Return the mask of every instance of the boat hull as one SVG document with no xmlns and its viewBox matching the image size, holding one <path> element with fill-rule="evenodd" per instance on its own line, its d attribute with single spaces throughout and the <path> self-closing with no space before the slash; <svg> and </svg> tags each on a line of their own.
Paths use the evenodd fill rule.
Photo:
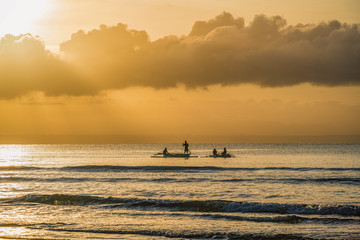
<svg viewBox="0 0 360 240">
<path fill-rule="evenodd" d="M 207 157 L 218 158 L 229 158 L 234 157 L 232 155 L 228 154 L 224 155 L 211 155 Z"/>
</svg>

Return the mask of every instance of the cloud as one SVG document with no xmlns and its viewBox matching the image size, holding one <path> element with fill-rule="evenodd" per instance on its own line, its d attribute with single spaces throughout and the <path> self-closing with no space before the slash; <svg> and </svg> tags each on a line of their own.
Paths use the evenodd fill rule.
<svg viewBox="0 0 360 240">
<path fill-rule="evenodd" d="M 14 97 L 30 91 L 42 91 L 49 95 L 91 95 L 107 89 L 119 89 L 131 86 L 146 86 L 156 88 L 166 88 L 184 85 L 189 88 L 204 87 L 217 84 L 225 86 L 246 83 L 267 87 L 291 86 L 303 83 L 309 83 L 313 85 L 332 86 L 360 85 L 360 41 L 359 24 L 347 24 L 336 21 L 288 26 L 285 19 L 279 16 L 258 15 L 245 27 L 243 18 L 235 18 L 229 13 L 225 12 L 208 21 L 197 21 L 187 36 L 166 36 L 155 41 L 150 41 L 148 34 L 144 31 L 130 30 L 124 23 L 109 27 L 104 25 L 87 33 L 80 31 L 72 35 L 70 40 L 60 44 L 65 59 L 59 59 L 45 50 L 42 41 L 30 35 L 6 36 L 0 42 L 0 97 Z"/>
<path fill-rule="evenodd" d="M 235 19 L 231 14 L 227 12 L 223 12 L 223 13 L 208 21 L 197 21 L 195 22 L 189 35 L 192 36 L 205 36 L 209 33 L 215 29 L 219 27 L 230 26 L 235 26 L 240 29 L 244 28 L 244 20 L 243 18 L 239 18 Z"/>
<path fill-rule="evenodd" d="M 23 95 L 33 91 L 42 91 L 49 95 L 60 95 L 64 94 L 73 95 L 83 95 L 84 93 L 91 94 L 95 94 L 98 90 L 90 88 L 85 79 L 81 77 L 68 63 L 59 59 L 46 50 L 42 41 L 30 34 L 26 34 L 15 36 L 8 34 L 1 39 L 0 44 L 0 98 L 12 98 Z"/>
<path fill-rule="evenodd" d="M 115 88 L 120 88 L 134 85 L 147 86 L 158 88 L 174 87 L 180 84 L 190 87 L 208 86 L 214 84 L 229 85 L 233 84 L 250 83 L 269 87 L 290 86 L 302 83 L 310 83 L 314 85 L 334 86 L 345 85 L 358 85 L 360 81 L 360 41 L 359 25 L 342 24 L 336 20 L 326 23 L 290 26 L 286 26 L 286 20 L 279 16 L 268 17 L 264 15 L 257 15 L 246 28 L 241 17 L 236 19 L 229 13 L 224 13 L 208 21 L 197 21 L 188 36 L 168 36 L 153 42 L 148 41 L 146 33 L 126 29 L 123 24 L 113 28 L 113 32 L 122 30 L 120 35 L 109 34 L 110 30 L 106 28 L 97 30 L 96 34 L 103 36 L 102 41 L 95 40 L 93 31 L 83 35 L 86 49 L 69 50 L 66 46 L 76 42 L 76 37 L 65 43 L 60 48 L 68 55 L 76 55 L 75 60 L 82 63 L 86 62 L 91 68 L 86 70 L 99 77 L 103 76 L 103 81 Z M 108 50 L 100 51 L 96 57 L 89 58 L 88 53 L 94 50 L 102 49 L 105 45 Z M 134 44 L 123 44 L 130 40 Z M 128 36 L 123 40 L 122 35 Z M 93 68 L 95 64 L 98 68 Z"/>
</svg>

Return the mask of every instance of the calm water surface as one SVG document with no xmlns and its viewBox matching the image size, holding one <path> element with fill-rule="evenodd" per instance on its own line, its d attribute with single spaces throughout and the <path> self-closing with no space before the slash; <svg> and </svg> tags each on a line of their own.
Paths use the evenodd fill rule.
<svg viewBox="0 0 360 240">
<path fill-rule="evenodd" d="M 150 158 L 165 147 L 171 152 L 181 152 L 181 144 L 141 144 L 135 145 L 0 145 L 0 238 L 7 239 L 202 239 L 360 239 L 360 145 L 356 144 L 200 144 L 190 144 L 190 150 L 200 158 L 181 159 L 169 158 Z M 215 146 L 220 151 L 224 146 L 236 157 L 225 159 L 207 157 Z"/>
</svg>

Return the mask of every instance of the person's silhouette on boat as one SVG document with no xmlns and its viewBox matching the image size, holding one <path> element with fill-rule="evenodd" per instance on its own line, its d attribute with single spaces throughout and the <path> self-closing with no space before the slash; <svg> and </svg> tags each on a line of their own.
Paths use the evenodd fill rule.
<svg viewBox="0 0 360 240">
<path fill-rule="evenodd" d="M 190 154 L 189 147 L 189 145 L 186 140 L 184 144 L 183 143 L 184 149 L 184 154 Z"/>
<path fill-rule="evenodd" d="M 227 151 L 225 147 L 223 151 L 221 154 L 222 156 L 226 156 L 227 155 Z"/>
<path fill-rule="evenodd" d="M 163 155 L 168 155 L 169 153 L 166 147 L 163 151 Z"/>
<path fill-rule="evenodd" d="M 218 154 L 216 149 L 214 148 L 213 152 L 213 156 L 217 156 Z"/>
</svg>

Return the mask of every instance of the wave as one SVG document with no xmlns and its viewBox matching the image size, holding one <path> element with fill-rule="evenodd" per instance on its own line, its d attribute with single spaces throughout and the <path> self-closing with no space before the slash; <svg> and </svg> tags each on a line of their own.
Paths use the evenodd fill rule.
<svg viewBox="0 0 360 240">
<path fill-rule="evenodd" d="M 88 165 L 84 166 L 69 166 L 61 168 L 61 170 L 69 171 L 100 172 L 108 172 L 127 171 L 223 171 L 227 169 L 225 168 L 208 166 L 204 167 L 190 166 L 129 166 L 95 165 Z"/>
<path fill-rule="evenodd" d="M 300 168 L 282 167 L 275 167 L 253 168 L 231 168 L 208 166 L 148 166 L 131 166 L 97 165 L 86 165 L 84 166 L 69 166 L 60 168 L 60 170 L 67 171 L 102 172 L 132 171 L 191 171 L 237 171 L 253 171 L 274 170 L 297 171 L 360 171 L 360 168 L 310 168 L 304 167 Z"/>
<path fill-rule="evenodd" d="M 138 235 L 158 237 L 174 238 L 187 239 L 218 239 L 241 240 L 277 240 L 281 239 L 304 240 L 319 240 L 319 238 L 315 238 L 297 235 L 295 234 L 243 234 L 235 232 L 226 233 L 222 232 L 214 232 L 188 233 L 178 233 L 163 231 L 141 230 L 105 230 L 83 229 L 50 229 L 56 231 L 61 231 L 83 233 L 110 234 L 133 235 Z"/>
<path fill-rule="evenodd" d="M 112 172 L 135 171 L 147 171 L 152 172 L 156 171 L 183 172 L 193 172 L 210 171 L 214 172 L 227 171 L 302 171 L 300 172 L 309 171 L 360 171 L 360 168 L 323 168 L 301 167 L 297 168 L 291 167 L 266 167 L 262 168 L 236 167 L 231 168 L 210 166 L 129 166 L 107 165 L 84 165 L 82 166 L 69 166 L 57 168 L 46 168 L 27 166 L 0 166 L 0 171 L 25 170 L 44 170 L 67 171 L 90 172 Z"/>
<path fill-rule="evenodd" d="M 38 170 L 42 168 L 27 166 L 0 166 L 0 171 L 7 171 L 22 170 Z"/>
<path fill-rule="evenodd" d="M 55 205 L 101 205 L 106 208 L 138 208 L 146 210 L 147 209 L 165 209 L 173 211 L 207 212 L 250 213 L 265 213 L 288 214 L 315 215 L 335 215 L 333 214 L 344 216 L 360 216 L 360 206 L 348 205 L 321 205 L 313 204 L 309 205 L 305 204 L 290 204 L 270 203 L 236 202 L 220 200 L 196 201 L 169 200 L 149 199 L 138 199 L 134 198 L 130 199 L 124 198 L 114 198 L 110 197 L 106 198 L 102 197 L 82 195 L 71 195 L 55 194 L 53 195 L 25 195 L 25 196 L 13 199 L 3 200 L 1 201 L 20 202 L 30 202 Z"/>
<path fill-rule="evenodd" d="M 240 179 L 236 178 L 232 179 L 217 179 L 212 181 L 217 182 L 255 182 L 276 183 L 286 183 L 292 184 L 313 183 L 324 183 L 345 184 L 353 184 L 358 185 L 360 182 L 360 178 L 354 177 L 356 178 L 346 177 L 331 177 L 327 178 L 262 178 Z"/>
<path fill-rule="evenodd" d="M 281 223 L 295 224 L 300 223 L 306 223 L 337 224 L 360 224 L 360 219 L 355 217 L 355 218 L 336 217 L 318 216 L 309 216 L 309 217 L 302 215 L 303 216 L 293 215 L 279 215 L 273 214 L 265 216 L 263 214 L 257 215 L 245 216 L 247 215 L 235 215 L 232 213 L 226 213 L 222 214 L 216 213 L 211 213 L 195 214 L 193 213 L 189 214 L 189 212 L 185 213 L 175 212 L 166 213 L 162 212 L 158 213 L 147 212 L 143 212 L 129 213 L 127 212 L 120 215 L 127 215 L 139 217 L 160 216 L 169 215 L 179 217 L 187 217 L 207 219 L 216 220 L 239 221 L 258 222 Z"/>
<path fill-rule="evenodd" d="M 170 183 L 178 182 L 180 183 L 189 182 L 193 183 L 202 182 L 236 182 L 273 183 L 299 184 L 308 183 L 318 183 L 349 184 L 353 184 L 358 185 L 360 182 L 360 178 L 341 177 L 319 178 L 238 178 L 222 179 L 200 178 L 88 178 L 90 177 L 80 178 L 63 177 L 57 178 L 47 178 L 25 177 L 0 177 L 0 182 L 65 182 L 69 183 L 74 182 L 147 182 Z"/>
<path fill-rule="evenodd" d="M 0 182 L 69 182 L 85 182 L 89 181 L 96 182 L 110 182 L 114 181 L 113 179 L 109 179 L 93 178 L 69 178 L 65 177 L 57 178 L 42 178 L 22 177 L 0 177 Z M 124 181 L 129 180 L 129 178 L 120 178 L 115 181 Z"/>
<path fill-rule="evenodd" d="M 114 230 L 108 229 L 104 230 L 94 229 L 69 228 L 68 224 L 63 223 L 59 223 L 51 224 L 52 223 L 35 224 L 23 223 L 25 224 L 15 223 L 0 223 L 0 227 L 28 227 L 32 229 L 44 229 L 57 232 L 78 233 L 108 234 L 117 235 L 138 235 L 142 236 L 163 237 L 169 238 L 192 239 L 220 239 L 239 240 L 243 239 L 258 240 L 262 239 L 267 240 L 289 239 L 298 240 L 315 240 L 315 238 L 292 234 L 243 234 L 235 232 L 196 232 L 192 233 L 178 232 L 162 230 L 135 230 Z"/>
<path fill-rule="evenodd" d="M 203 215 L 197 216 L 203 218 L 218 219 L 222 219 L 232 221 L 243 221 L 258 222 L 281 223 L 287 223 L 291 224 L 304 223 L 304 222 L 309 223 L 336 224 L 334 223 L 342 224 L 346 223 L 351 224 L 360 224 L 360 220 L 359 219 L 347 218 L 334 218 L 312 217 L 306 217 L 294 215 L 281 216 L 269 217 L 245 217 L 241 216 L 221 215 L 217 215 L 210 214 L 208 215 Z"/>
</svg>

